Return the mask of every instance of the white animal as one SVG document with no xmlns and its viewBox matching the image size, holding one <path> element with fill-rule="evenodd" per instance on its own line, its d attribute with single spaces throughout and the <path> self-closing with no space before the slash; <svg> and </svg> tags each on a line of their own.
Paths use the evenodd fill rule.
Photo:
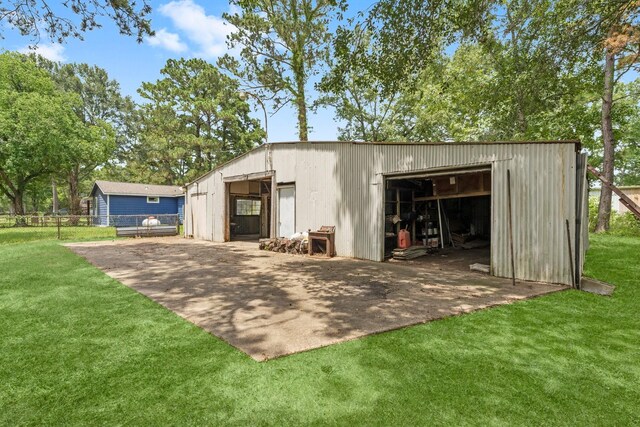
<svg viewBox="0 0 640 427">
<path fill-rule="evenodd" d="M 148 227 L 153 226 L 157 226 L 161 225 L 160 220 L 159 220 L 154 217 L 148 217 L 142 221 L 142 226 Z"/>
</svg>

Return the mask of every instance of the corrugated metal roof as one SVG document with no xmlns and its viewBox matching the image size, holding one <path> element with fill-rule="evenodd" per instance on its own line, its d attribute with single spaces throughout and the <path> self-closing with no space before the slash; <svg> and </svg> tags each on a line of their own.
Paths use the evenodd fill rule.
<svg viewBox="0 0 640 427">
<path fill-rule="evenodd" d="M 105 194 L 118 195 L 129 195 L 152 196 L 172 197 L 181 196 L 183 193 L 183 189 L 179 186 L 159 185 L 139 183 L 134 183 L 116 182 L 100 180 L 95 182 L 92 192 L 93 195 L 96 186 Z"/>
<path fill-rule="evenodd" d="M 207 177 L 214 172 L 235 162 L 256 151 L 274 146 L 308 144 L 314 145 L 327 144 L 354 144 L 373 147 L 386 146 L 437 146 L 446 145 L 450 146 L 469 145 L 479 145 L 483 146 L 490 145 L 536 144 L 574 144 L 576 152 L 580 151 L 582 143 L 578 140 L 532 140 L 530 141 L 459 141 L 455 142 L 437 141 L 419 141 L 415 142 L 397 141 L 376 142 L 360 141 L 290 141 L 272 142 L 260 145 L 232 159 L 220 164 L 210 171 L 203 174 L 185 185 L 185 187 L 200 181 Z"/>
<path fill-rule="evenodd" d="M 575 144 L 578 149 L 582 143 L 578 140 L 514 140 L 484 141 L 414 141 L 412 142 L 404 141 L 328 141 L 292 141 L 272 142 L 268 144 L 278 145 L 289 144 L 334 144 L 338 143 L 343 144 L 355 144 L 371 146 L 390 145 L 411 145 L 416 146 L 423 145 L 502 145 L 525 144 L 566 144 L 568 143 Z"/>
</svg>

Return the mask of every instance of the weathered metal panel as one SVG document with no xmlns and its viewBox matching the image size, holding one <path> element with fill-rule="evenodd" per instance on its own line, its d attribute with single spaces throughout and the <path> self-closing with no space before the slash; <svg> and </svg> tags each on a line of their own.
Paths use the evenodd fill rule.
<svg viewBox="0 0 640 427">
<path fill-rule="evenodd" d="M 508 210 L 506 171 L 511 169 L 514 253 L 516 275 L 518 279 L 543 281 L 569 284 L 571 275 L 569 251 L 565 225 L 565 220 L 569 220 L 573 236 L 575 225 L 575 174 L 574 165 L 575 153 L 572 145 L 531 145 L 523 147 L 514 147 L 511 160 L 494 162 L 492 193 L 493 220 L 492 225 L 492 273 L 498 276 L 508 277 L 512 274 L 510 263 L 509 238 L 507 215 Z"/>
<path fill-rule="evenodd" d="M 582 276 L 586 252 L 588 248 L 588 200 L 587 161 L 587 154 L 577 152 L 576 157 L 576 224 L 576 275 L 578 279 L 577 283 L 579 284 Z"/>
<path fill-rule="evenodd" d="M 208 193 L 207 223 L 210 228 L 209 236 L 197 237 L 218 241 L 224 240 L 224 177 L 274 170 L 277 183 L 296 183 L 296 226 L 299 231 L 318 228 L 323 225 L 336 225 L 336 250 L 339 255 L 375 260 L 383 260 L 383 215 L 384 177 L 389 174 L 441 168 L 456 168 L 474 165 L 492 165 L 492 274 L 509 277 L 511 273 L 507 221 L 506 170 L 511 169 L 512 180 L 514 239 L 516 275 L 519 279 L 566 283 L 570 282 L 570 268 L 565 223 L 568 218 L 575 236 L 575 147 L 574 143 L 558 144 L 490 144 L 400 145 L 333 143 L 274 144 L 254 151 L 233 162 L 227 164 L 188 187 L 191 191 Z"/>
</svg>

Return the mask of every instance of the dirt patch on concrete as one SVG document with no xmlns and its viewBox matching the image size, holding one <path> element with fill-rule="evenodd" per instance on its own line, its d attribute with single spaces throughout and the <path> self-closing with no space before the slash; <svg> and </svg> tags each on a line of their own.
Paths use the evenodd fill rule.
<svg viewBox="0 0 640 427">
<path fill-rule="evenodd" d="M 323 259 L 258 251 L 256 243 L 238 242 L 220 244 L 183 239 L 177 237 L 67 244 L 69 248 L 117 280 L 147 296 L 260 361 L 377 333 L 564 289 L 558 286 L 527 282 L 512 286 L 509 279 L 502 279 L 468 271 L 451 264 L 441 269 L 435 268 L 433 262 L 411 264 L 381 263 L 341 258 Z"/>
</svg>

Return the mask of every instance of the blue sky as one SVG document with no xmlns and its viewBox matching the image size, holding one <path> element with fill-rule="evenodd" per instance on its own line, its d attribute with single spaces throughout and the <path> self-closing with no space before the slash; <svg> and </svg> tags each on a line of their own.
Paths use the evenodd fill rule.
<svg viewBox="0 0 640 427">
<path fill-rule="evenodd" d="M 231 28 L 221 20 L 221 14 L 229 10 L 228 2 L 221 1 L 192 0 L 152 0 L 152 26 L 157 35 L 138 44 L 134 38 L 120 35 L 115 25 L 106 19 L 99 20 L 104 27 L 84 34 L 84 40 L 68 39 L 65 44 L 60 45 L 45 38 L 40 39 L 37 49 L 38 53 L 53 60 L 68 62 L 83 62 L 101 67 L 107 70 L 110 76 L 119 82 L 123 94 L 130 95 L 137 101 L 141 100 L 136 91 L 143 81 L 154 81 L 160 78 L 160 70 L 169 58 L 199 57 L 214 63 L 218 57 L 226 52 L 225 37 Z M 294 109 L 285 107 L 268 119 L 269 142 L 297 140 L 296 115 Z M 334 120 L 334 112 L 330 109 L 322 109 L 315 114 L 309 112 L 310 140 L 336 140 L 338 124 Z M 4 40 L 0 41 L 2 48 L 6 50 L 26 51 L 32 40 L 4 27 Z M 371 5 L 372 1 L 351 1 L 349 16 Z M 258 109 L 253 115 L 258 119 L 264 121 L 263 111 Z M 309 88 L 312 99 L 315 94 L 310 83 Z"/>
</svg>

